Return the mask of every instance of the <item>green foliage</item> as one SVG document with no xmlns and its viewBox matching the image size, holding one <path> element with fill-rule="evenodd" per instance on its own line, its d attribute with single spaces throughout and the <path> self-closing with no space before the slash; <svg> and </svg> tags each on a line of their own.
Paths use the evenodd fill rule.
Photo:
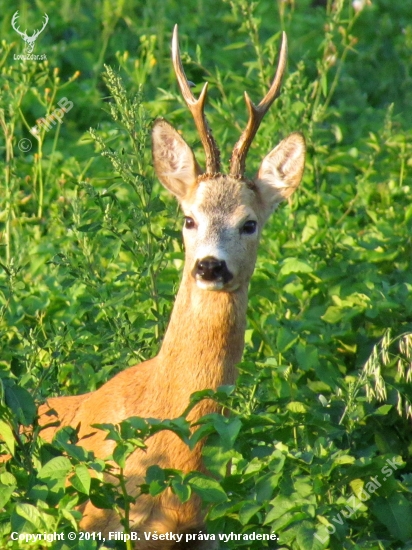
<svg viewBox="0 0 412 550">
<path fill-rule="evenodd" d="M 411 83 L 412 13 L 408 2 L 373 1 L 357 12 L 348 0 L 320 2 L 280 2 L 259 1 L 133 2 L 126 0 L 80 3 L 50 1 L 34 6 L 0 3 L 3 15 L 0 60 L 0 146 L 3 158 L 0 199 L 0 450 L 6 461 L 0 463 L 0 538 L 2 548 L 97 549 L 97 539 L 28 543 L 10 540 L 10 533 L 77 532 L 81 514 L 77 507 L 87 501 L 117 511 L 127 533 L 130 498 L 125 488 L 124 465 L 132 451 L 144 452 L 147 438 L 161 430 L 172 430 L 192 448 L 205 438 L 204 461 L 211 475 L 150 467 L 140 492 L 158 495 L 168 487 L 184 502 L 197 493 L 206 505 L 209 532 L 219 534 L 222 550 L 275 548 L 273 540 L 256 540 L 256 534 L 276 534 L 279 549 L 407 549 L 411 547 L 412 487 L 410 425 L 412 414 L 412 278 Z M 194 127 L 177 91 L 169 60 L 170 33 L 178 21 L 187 77 L 197 84 L 210 81 L 208 116 L 226 163 L 246 117 L 241 93 L 246 89 L 256 103 L 266 92 L 277 56 L 281 29 L 288 31 L 289 67 L 281 95 L 262 123 L 247 163 L 251 175 L 261 159 L 288 131 L 301 130 L 309 145 L 302 190 L 274 215 L 266 227 L 250 294 L 245 353 L 236 387 L 196 393 L 182 418 L 165 420 L 131 418 L 118 425 L 99 425 L 116 444 L 111 461 L 101 461 L 78 445 L 75 429 L 60 430 L 52 444 L 44 444 L 36 418 L 37 405 L 50 395 L 77 394 L 95 389 L 121 369 L 155 355 L 167 324 L 183 258 L 175 203 L 159 189 L 151 169 L 149 137 L 151 119 L 163 115 L 184 133 L 202 162 Z M 24 43 L 9 25 L 15 9 L 33 30 L 45 10 L 51 21 L 36 42 L 35 53 L 47 53 L 47 61 L 20 61 Z M 196 402 L 213 397 L 230 415 L 207 414 L 192 433 L 185 418 Z M 61 102 L 72 107 L 59 119 L 52 119 Z M 38 120 L 53 120 L 50 130 Z"/>
</svg>

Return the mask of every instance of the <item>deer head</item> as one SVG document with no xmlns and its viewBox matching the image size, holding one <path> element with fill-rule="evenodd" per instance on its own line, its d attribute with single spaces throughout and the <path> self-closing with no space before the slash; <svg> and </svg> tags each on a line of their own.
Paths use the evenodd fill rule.
<svg viewBox="0 0 412 550">
<path fill-rule="evenodd" d="M 305 155 L 305 140 L 299 132 L 293 133 L 280 142 L 263 160 L 255 177 L 251 181 L 244 176 L 246 155 L 262 119 L 279 92 L 286 63 L 287 41 L 284 32 L 277 71 L 270 90 L 257 107 L 245 92 L 245 98 L 249 114 L 249 122 L 233 150 L 230 165 L 230 173 L 226 175 L 220 173 L 220 154 L 205 117 L 204 108 L 207 92 L 207 82 L 197 100 L 193 95 L 183 69 L 179 52 L 177 26 L 175 26 L 172 45 L 172 58 L 177 79 L 184 99 L 192 114 L 206 154 L 206 171 L 202 171 L 189 146 L 172 126 L 163 119 L 156 120 L 152 132 L 154 167 L 159 180 L 179 201 L 185 215 L 185 222 L 183 231 L 186 253 L 185 269 L 189 271 L 192 282 L 200 289 L 233 292 L 246 287 L 253 272 L 261 230 L 269 216 L 279 203 L 292 195 L 299 185 L 303 174 Z"/>
<path fill-rule="evenodd" d="M 19 16 L 17 11 L 13 14 L 12 22 L 12 26 L 15 31 L 21 36 L 26 44 L 25 49 L 26 53 L 32 53 L 35 45 L 36 40 L 42 31 L 43 31 L 47 24 L 49 19 L 47 14 L 44 14 L 44 22 L 42 28 L 39 30 L 35 30 L 31 36 L 27 36 L 27 29 L 23 32 L 19 31 L 20 27 L 15 27 L 16 23 Z"/>
</svg>

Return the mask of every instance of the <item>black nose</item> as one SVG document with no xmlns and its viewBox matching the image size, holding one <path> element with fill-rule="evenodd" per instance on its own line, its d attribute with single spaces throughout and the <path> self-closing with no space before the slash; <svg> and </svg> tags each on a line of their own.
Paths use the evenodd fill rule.
<svg viewBox="0 0 412 550">
<path fill-rule="evenodd" d="M 195 268 L 195 274 L 202 279 L 206 281 L 210 281 L 223 280 L 226 284 L 232 277 L 232 276 L 228 269 L 225 261 L 217 259 L 213 257 L 208 257 L 197 261 Z"/>
</svg>

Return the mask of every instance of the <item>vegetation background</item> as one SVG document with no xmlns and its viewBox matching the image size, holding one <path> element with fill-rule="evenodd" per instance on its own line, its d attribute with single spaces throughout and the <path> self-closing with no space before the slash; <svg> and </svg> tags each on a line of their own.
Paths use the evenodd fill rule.
<svg viewBox="0 0 412 550">
<path fill-rule="evenodd" d="M 221 548 L 358 549 L 412 549 L 412 387 L 412 139 L 412 3 L 399 0 L 348 1 L 272 0 L 120 0 L 1 2 L 0 155 L 0 452 L 10 458 L 0 466 L 0 548 L 35 548 L 10 539 L 10 532 L 68 532 L 77 529 L 80 514 L 74 507 L 87 499 L 117 509 L 127 528 L 128 497 L 119 488 L 125 456 L 157 427 L 149 423 L 112 427 L 108 434 L 118 441 L 116 461 L 119 466 L 110 485 L 98 478 L 108 466 L 75 446 L 75 433 L 65 430 L 52 445 L 43 445 L 36 423 L 36 406 L 50 395 L 76 394 L 96 389 L 115 373 L 156 353 L 173 304 L 183 258 L 178 208 L 154 180 L 150 157 L 149 128 L 154 117 L 164 116 L 180 130 L 202 158 L 193 123 L 178 94 L 170 60 L 171 30 L 178 22 L 186 72 L 198 92 L 205 79 L 210 82 L 208 117 L 226 163 L 246 119 L 243 90 L 257 102 L 265 93 L 274 71 L 282 29 L 289 36 L 289 64 L 282 94 L 262 124 L 247 163 L 251 175 L 261 159 L 288 131 L 301 130 L 308 141 L 308 160 L 301 191 L 273 217 L 265 231 L 255 275 L 251 284 L 246 347 L 237 388 L 224 388 L 214 396 L 233 412 L 228 419 L 217 415 L 205 419 L 197 435 L 209 435 L 204 458 L 214 477 L 209 480 L 152 467 L 143 490 L 155 494 L 170 485 L 184 501 L 195 490 L 209 507 L 208 518 L 210 533 L 277 533 L 280 542 L 228 541 Z M 34 54 L 46 54 L 47 61 L 21 61 L 13 56 L 24 53 L 24 43 L 10 24 L 18 9 L 20 30 L 39 28 L 45 12 L 50 21 L 35 43 Z M 94 549 L 100 542 L 89 540 L 42 543 L 39 547 Z M 166 426 L 188 437 L 184 420 Z M 55 111 L 61 101 L 70 107 L 59 123 Z M 53 122 L 49 130 L 37 122 L 42 116 Z M 223 476 L 229 459 L 233 462 L 230 476 Z"/>
</svg>

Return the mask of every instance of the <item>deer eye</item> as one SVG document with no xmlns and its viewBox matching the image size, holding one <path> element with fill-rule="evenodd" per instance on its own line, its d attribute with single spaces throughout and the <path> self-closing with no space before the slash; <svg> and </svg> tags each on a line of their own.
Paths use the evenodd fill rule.
<svg viewBox="0 0 412 550">
<path fill-rule="evenodd" d="M 185 228 L 187 229 L 191 229 L 195 228 L 196 225 L 194 219 L 188 216 L 186 216 L 185 219 Z"/>
<path fill-rule="evenodd" d="M 255 233 L 257 226 L 257 222 L 253 220 L 247 220 L 241 229 L 241 232 L 245 234 L 251 234 Z"/>
</svg>

